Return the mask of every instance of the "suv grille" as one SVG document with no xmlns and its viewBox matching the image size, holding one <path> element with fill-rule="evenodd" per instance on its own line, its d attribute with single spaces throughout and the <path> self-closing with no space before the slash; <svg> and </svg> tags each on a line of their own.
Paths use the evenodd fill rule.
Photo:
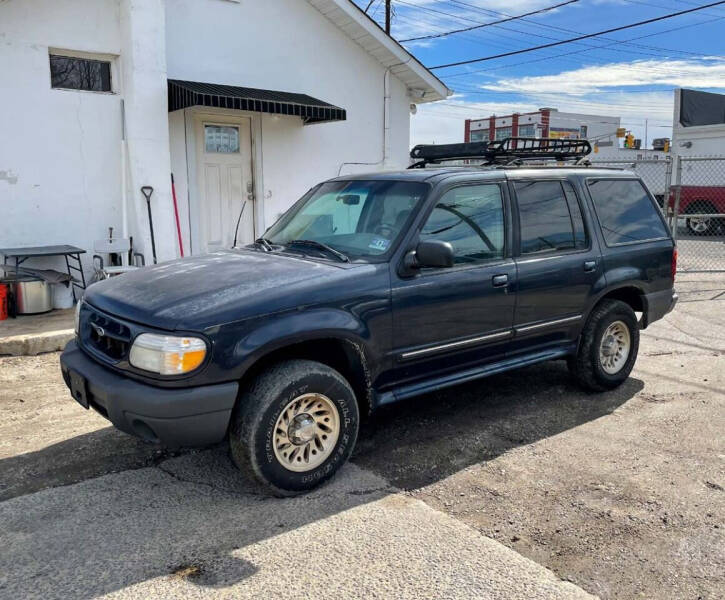
<svg viewBox="0 0 725 600">
<path fill-rule="evenodd" d="M 126 358 L 130 350 L 131 332 L 129 328 L 125 325 L 91 309 L 86 320 L 88 324 L 86 342 L 95 350 L 113 361 L 118 361 Z"/>
</svg>

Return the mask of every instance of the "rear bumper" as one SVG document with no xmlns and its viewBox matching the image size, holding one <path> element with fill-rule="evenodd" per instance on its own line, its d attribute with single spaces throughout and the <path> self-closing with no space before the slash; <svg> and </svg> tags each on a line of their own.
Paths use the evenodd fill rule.
<svg viewBox="0 0 725 600">
<path fill-rule="evenodd" d="M 60 357 L 61 369 L 66 384 L 71 389 L 70 370 L 84 376 L 87 383 L 87 397 L 89 405 L 122 431 L 152 442 L 158 442 L 170 447 L 201 446 L 218 442 L 225 437 L 238 391 L 238 383 L 227 383 L 208 386 L 172 389 L 158 388 L 123 377 L 105 368 L 90 358 L 71 340 Z"/>
<path fill-rule="evenodd" d="M 644 295 L 645 301 L 645 310 L 643 317 L 642 328 L 646 327 L 653 322 L 660 319 L 673 310 L 678 300 L 678 296 L 674 289 L 670 289 Z"/>
</svg>

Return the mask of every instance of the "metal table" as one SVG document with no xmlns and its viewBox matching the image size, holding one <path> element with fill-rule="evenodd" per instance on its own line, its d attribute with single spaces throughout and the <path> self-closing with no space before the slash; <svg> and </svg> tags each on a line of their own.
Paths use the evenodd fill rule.
<svg viewBox="0 0 725 600">
<path fill-rule="evenodd" d="M 4 264 L 8 265 L 8 259 L 14 259 L 15 265 L 15 273 L 14 278 L 18 278 L 19 274 L 18 269 L 20 265 L 30 258 L 42 257 L 63 256 L 65 260 L 68 274 L 71 279 L 71 286 L 74 300 L 77 300 L 75 288 L 85 290 L 86 286 L 86 282 L 81 263 L 80 255 L 86 253 L 84 249 L 69 245 L 56 245 L 54 246 L 22 247 L 18 248 L 0 248 L 0 253 L 4 258 Z M 73 278 L 72 270 L 80 273 L 80 282 Z"/>
</svg>

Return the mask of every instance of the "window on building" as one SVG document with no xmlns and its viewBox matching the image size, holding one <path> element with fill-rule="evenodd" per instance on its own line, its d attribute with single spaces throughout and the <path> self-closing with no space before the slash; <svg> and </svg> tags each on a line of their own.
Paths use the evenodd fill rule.
<svg viewBox="0 0 725 600">
<path fill-rule="evenodd" d="M 481 130 L 471 131 L 470 136 L 470 141 L 472 142 L 489 141 L 489 130 L 485 130 Z"/>
<path fill-rule="evenodd" d="M 464 186 L 451 189 L 438 201 L 421 232 L 420 238 L 440 240 L 450 242 L 454 249 L 454 264 L 463 264 L 503 258 L 504 249 L 504 216 L 501 190 L 499 186 L 494 184 Z"/>
<path fill-rule="evenodd" d="M 80 90 L 102 92 L 111 92 L 111 65 L 110 61 L 99 60 L 54 54 L 50 54 L 50 62 L 51 84 L 52 88 Z"/>
<path fill-rule="evenodd" d="M 507 138 L 512 137 L 512 127 L 502 127 L 495 130 L 495 140 L 499 140 Z"/>
<path fill-rule="evenodd" d="M 518 137 L 536 137 L 536 126 L 533 124 L 528 124 L 526 125 L 519 125 L 518 130 Z"/>
<path fill-rule="evenodd" d="M 667 231 L 659 213 L 640 181 L 632 180 L 601 179 L 589 182 L 589 188 L 605 240 L 610 245 L 634 242 L 667 237 Z"/>
<path fill-rule="evenodd" d="M 580 208 L 573 189 L 568 185 L 567 194 L 560 181 L 533 181 L 515 183 L 520 222 L 521 254 L 527 254 L 584 248 L 588 245 Z"/>
</svg>

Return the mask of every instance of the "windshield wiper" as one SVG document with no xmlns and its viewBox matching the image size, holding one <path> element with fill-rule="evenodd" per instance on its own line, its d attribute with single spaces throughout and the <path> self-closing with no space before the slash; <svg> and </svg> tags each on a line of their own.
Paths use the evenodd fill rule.
<svg viewBox="0 0 725 600">
<path fill-rule="evenodd" d="M 261 238 L 256 239 L 254 243 L 257 245 L 261 246 L 265 251 L 269 252 L 273 250 L 273 247 L 269 240 L 263 237 L 259 237 Z"/>
<path fill-rule="evenodd" d="M 327 252 L 335 257 L 342 262 L 351 262 L 348 256 L 332 247 L 324 243 L 313 240 L 299 239 L 292 240 L 287 243 L 288 246 L 296 245 L 313 247 Z"/>
</svg>

